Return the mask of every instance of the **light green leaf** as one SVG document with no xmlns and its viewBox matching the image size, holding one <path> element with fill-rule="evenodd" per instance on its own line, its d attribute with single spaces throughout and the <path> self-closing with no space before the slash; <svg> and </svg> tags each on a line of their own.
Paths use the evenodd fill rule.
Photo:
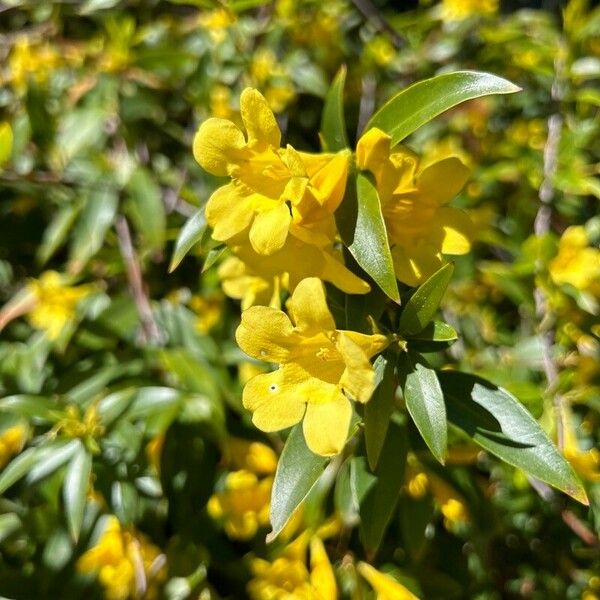
<svg viewBox="0 0 600 600">
<path fill-rule="evenodd" d="M 530 475 L 565 492 L 583 504 L 589 504 L 585 490 L 569 464 L 531 415 L 516 398 L 506 391 L 477 376 L 458 372 L 442 371 L 437 374 L 444 394 L 449 422 L 461 430 L 486 450 L 508 463 L 523 470 Z"/>
<path fill-rule="evenodd" d="M 10 513 L 5 513 L 0 515 L 0 543 L 1 543 L 12 534 L 20 529 L 22 525 L 22 521 L 17 514 L 12 512 Z"/>
<path fill-rule="evenodd" d="M 0 125 L 0 167 L 10 159 L 12 153 L 13 143 L 13 134 L 11 126 L 8 122 L 2 122 Z"/>
<path fill-rule="evenodd" d="M 89 481 L 92 465 L 92 457 L 86 450 L 80 441 L 79 445 L 67 468 L 63 485 L 63 494 L 65 514 L 70 535 L 75 542 L 78 540 L 82 524 L 88 490 Z"/>
<path fill-rule="evenodd" d="M 444 349 L 448 347 L 458 339 L 458 335 L 454 328 L 442 321 L 432 321 L 419 333 L 412 335 L 408 338 L 409 344 L 409 348 L 421 352 L 432 352 Z"/>
<path fill-rule="evenodd" d="M 40 265 L 44 265 L 54 254 L 65 241 L 67 236 L 80 212 L 81 208 L 79 203 L 64 205 L 56 213 L 45 230 L 40 245 L 37 250 L 36 258 Z"/>
<path fill-rule="evenodd" d="M 132 221 L 145 243 L 152 249 L 161 248 L 164 242 L 166 225 L 165 207 L 163 202 L 161 189 L 146 169 L 139 167 L 132 175 L 126 188 L 129 194 L 128 213 Z"/>
<path fill-rule="evenodd" d="M 394 146 L 423 125 L 445 111 L 467 100 L 494 94 L 506 94 L 518 92 L 521 88 L 502 78 L 486 73 L 471 71 L 459 71 L 440 75 L 416 83 L 396 94 L 373 115 L 365 127 L 365 131 L 376 127 L 390 135 Z"/>
<path fill-rule="evenodd" d="M 273 541 L 281 532 L 291 517 L 307 496 L 321 475 L 329 459 L 312 453 L 308 448 L 305 442 L 301 424 L 297 424 L 291 431 L 278 462 L 271 498 L 270 519 L 272 529 L 267 538 L 268 543 Z"/>
<path fill-rule="evenodd" d="M 206 228 L 206 221 L 203 208 L 189 219 L 182 228 L 177 239 L 168 272 L 172 272 L 180 263 L 185 256 L 194 245 L 201 241 L 204 232 Z"/>
<path fill-rule="evenodd" d="M 408 336 L 416 334 L 422 331 L 430 322 L 433 318 L 438 308 L 452 276 L 454 268 L 453 263 L 448 263 L 442 267 L 435 273 L 428 278 L 414 293 L 407 302 L 400 317 L 399 326 L 399 331 L 401 335 Z"/>
<path fill-rule="evenodd" d="M 347 137 L 343 103 L 344 99 L 344 89 L 347 70 L 345 65 L 342 65 L 339 70 L 326 95 L 322 114 L 321 125 L 321 134 L 324 151 L 335 152 L 349 147 L 349 143 Z"/>
<path fill-rule="evenodd" d="M 386 530 L 396 508 L 401 488 L 404 482 L 404 474 L 408 447 L 404 428 L 392 421 L 389 427 L 379 462 L 375 474 L 377 478 L 375 483 L 371 485 L 361 504 L 360 511 L 360 535 L 369 560 L 374 557 L 383 539 Z"/>
<path fill-rule="evenodd" d="M 346 196 L 335 216 L 342 239 L 360 266 L 379 286 L 392 300 L 399 303 L 399 295 L 387 234 L 376 187 L 369 176 L 365 173 L 358 173 L 356 177 L 356 188 L 352 183 L 351 177 L 347 187 Z"/>
<path fill-rule="evenodd" d="M 59 417 L 60 406 L 56 404 L 53 400 L 43 396 L 25 395 L 14 395 L 0 399 L 0 412 L 8 412 L 23 417 L 50 422 L 56 421 Z"/>
<path fill-rule="evenodd" d="M 204 260 L 202 268 L 202 273 L 203 273 L 210 269 L 219 259 L 227 250 L 227 246 L 219 246 L 209 250 Z"/>
<path fill-rule="evenodd" d="M 2 494 L 16 482 L 26 475 L 27 472 L 35 465 L 38 458 L 39 450 L 38 448 L 28 448 L 11 461 L 3 470 L 0 476 L 0 494 Z"/>
<path fill-rule="evenodd" d="M 372 470 L 376 468 L 386 436 L 392 412 L 394 408 L 394 401 L 396 389 L 395 370 L 394 362 L 388 355 L 379 355 L 375 361 L 374 366 L 377 385 L 371 398 L 364 408 L 364 430 L 366 450 L 369 464 Z"/>
<path fill-rule="evenodd" d="M 447 428 L 446 409 L 441 388 L 435 372 L 417 353 L 408 352 L 399 355 L 398 369 L 406 405 L 411 416 L 427 445 L 436 459 L 443 464 L 447 449 Z"/>
<path fill-rule="evenodd" d="M 36 457 L 35 465 L 27 472 L 26 481 L 29 485 L 37 482 L 52 474 L 70 460 L 80 446 L 81 442 L 77 438 L 67 442 L 59 441 L 51 443 L 39 448 L 39 452 Z"/>
</svg>

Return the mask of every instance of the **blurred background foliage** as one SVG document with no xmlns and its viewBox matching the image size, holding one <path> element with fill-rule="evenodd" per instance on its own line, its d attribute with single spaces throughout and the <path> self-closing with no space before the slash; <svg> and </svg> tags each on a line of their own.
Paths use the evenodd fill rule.
<svg viewBox="0 0 600 600">
<path fill-rule="evenodd" d="M 282 598 L 319 598 L 312 583 L 325 547 L 341 598 L 396 598 L 392 582 L 399 581 L 422 598 L 600 598 L 600 454 L 597 447 L 600 406 L 600 233 L 599 200 L 600 10 L 584 0 L 550 3 L 456 0 L 409 2 L 253 0 L 88 0 L 77 2 L 6 0 L 0 3 L 0 386 L 0 595 L 11 598 Z M 266 546 L 270 489 L 282 438 L 258 434 L 240 405 L 241 386 L 262 367 L 246 361 L 231 335 L 239 321 L 239 301 L 224 296 L 216 267 L 227 255 L 205 236 L 172 274 L 166 275 L 174 241 L 186 220 L 196 215 L 218 182 L 195 164 L 190 145 L 198 124 L 211 115 L 239 121 L 239 93 L 245 86 L 259 87 L 277 115 L 286 139 L 298 149 L 319 150 L 318 130 L 324 95 L 340 65 L 348 65 L 346 108 L 353 140 L 377 105 L 409 83 L 446 71 L 474 68 L 504 76 L 524 88 L 520 95 L 470 101 L 413 134 L 408 144 L 429 156 L 456 154 L 472 168 L 472 177 L 456 203 L 469 211 L 480 233 L 474 252 L 457 260 L 457 273 L 444 301 L 444 318 L 461 333 L 460 342 L 429 358 L 438 367 L 453 366 L 485 376 L 513 392 L 558 441 L 589 490 L 590 510 L 527 479 L 522 473 L 461 442 L 452 445 L 447 469 L 438 467 L 407 422 L 395 425 L 409 444 L 405 470 L 389 501 L 394 515 L 377 553 L 365 554 L 358 538 L 356 498 L 347 497 L 343 481 L 362 475 L 359 466 L 334 461 L 280 541 Z M 257 283 L 241 276 L 227 291 L 237 298 Z M 551 404 L 559 398 L 565 431 L 556 431 Z"/>
</svg>

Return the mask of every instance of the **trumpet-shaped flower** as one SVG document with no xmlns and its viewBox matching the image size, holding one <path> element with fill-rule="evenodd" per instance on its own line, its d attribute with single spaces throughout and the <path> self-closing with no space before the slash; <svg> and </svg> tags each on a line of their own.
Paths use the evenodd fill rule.
<svg viewBox="0 0 600 600">
<path fill-rule="evenodd" d="M 265 98 L 256 89 L 248 88 L 242 92 L 240 103 L 241 116 L 247 136 L 231 121 L 215 118 L 209 119 L 202 124 L 195 137 L 193 147 L 195 158 L 204 169 L 217 176 L 230 176 L 232 181 L 216 190 L 207 201 L 206 215 L 216 240 L 234 243 L 248 238 L 255 251 L 262 255 L 270 255 L 283 247 L 290 231 L 298 237 L 320 245 L 331 243 L 335 234 L 333 213 L 343 198 L 348 170 L 349 153 L 311 155 L 298 152 L 288 145 L 285 149 L 280 147 L 281 134 L 274 115 Z"/>
<path fill-rule="evenodd" d="M 357 568 L 359 572 L 368 582 L 376 593 L 376 600 L 418 600 L 418 598 L 403 585 L 388 575 L 382 573 L 367 563 L 363 562 L 359 562 Z"/>
<path fill-rule="evenodd" d="M 307 278 L 298 284 L 288 304 L 289 318 L 283 311 L 263 306 L 254 306 L 243 312 L 241 323 L 236 332 L 236 339 L 242 350 L 252 357 L 281 365 L 275 372 L 255 376 L 246 384 L 243 394 L 243 405 L 253 412 L 253 422 L 261 430 L 270 432 L 287 428 L 303 420 L 303 430 L 308 447 L 314 452 L 324 456 L 335 455 L 341 451 L 346 441 L 352 412 L 350 399 L 364 403 L 370 399 L 374 385 L 374 371 L 369 359 L 388 345 L 388 338 L 380 334 L 368 335 L 337 329 L 327 306 L 323 283 L 318 278 Z"/>
<path fill-rule="evenodd" d="M 404 147 L 391 148 L 391 138 L 379 129 L 375 128 L 370 130 L 358 141 L 356 152 L 357 167 L 372 172 L 375 179 L 390 243 L 396 276 L 400 281 L 415 287 L 443 265 L 443 255 L 459 255 L 470 251 L 473 226 L 465 211 L 445 205 L 463 188 L 468 176 L 468 170 L 458 158 L 453 156 L 428 164 L 422 164 L 416 154 Z"/>
</svg>

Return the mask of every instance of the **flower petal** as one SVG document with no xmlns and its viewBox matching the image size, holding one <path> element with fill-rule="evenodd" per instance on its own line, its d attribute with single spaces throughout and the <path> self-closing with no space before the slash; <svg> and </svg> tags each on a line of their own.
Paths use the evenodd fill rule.
<svg viewBox="0 0 600 600">
<path fill-rule="evenodd" d="M 196 160 L 205 170 L 217 176 L 225 176 L 229 174 L 228 166 L 234 164 L 243 158 L 246 142 L 243 134 L 239 128 L 232 122 L 224 119 L 210 118 L 203 123 L 196 134 L 193 143 L 193 153 Z"/>
<path fill-rule="evenodd" d="M 401 600 L 420 600 L 404 586 L 389 575 L 380 572 L 370 565 L 364 562 L 358 562 L 358 571 L 369 583 L 377 593 L 377 598 L 384 600 L 388 599 Z"/>
<path fill-rule="evenodd" d="M 347 268 L 343 264 L 341 255 L 337 252 L 325 250 L 321 252 L 323 264 L 320 275 L 322 279 L 331 283 L 339 289 L 349 294 L 367 294 L 371 289 L 368 283 L 361 279 Z"/>
<path fill-rule="evenodd" d="M 343 332 L 339 332 L 336 345 L 343 358 L 346 368 L 340 380 L 340 384 L 343 390 L 352 398 L 360 402 L 367 402 L 371 397 L 374 387 L 375 376 L 373 368 L 366 354 L 359 345 Z"/>
<path fill-rule="evenodd" d="M 348 166 L 350 155 L 349 151 L 343 151 L 334 155 L 332 159 L 310 179 L 310 183 L 314 196 L 321 205 L 326 205 L 327 209 L 332 213 L 337 209 L 344 196 L 348 172 Z"/>
<path fill-rule="evenodd" d="M 468 253 L 471 248 L 471 241 L 475 235 L 473 223 L 467 213 L 460 209 L 449 207 L 443 207 L 438 210 L 436 217 L 437 224 L 443 228 L 444 232 L 444 236 L 441 250 L 443 254 L 460 255 Z"/>
<path fill-rule="evenodd" d="M 375 174 L 378 172 L 381 164 L 389 160 L 391 145 L 391 137 L 378 128 L 373 128 L 362 135 L 357 144 L 356 149 L 356 163 L 358 168 L 362 170 L 369 170 Z"/>
<path fill-rule="evenodd" d="M 416 287 L 441 267 L 444 263 L 439 249 L 434 246 L 425 244 L 417 245 L 411 248 L 407 248 L 399 246 L 393 247 L 391 252 L 394 266 L 395 274 L 398 280 L 412 287 Z"/>
<path fill-rule="evenodd" d="M 285 243 L 289 230 L 290 223 L 292 218 L 288 206 L 282 202 L 274 205 L 272 209 L 257 213 L 251 227 L 249 234 L 249 238 L 253 248 L 258 253 L 264 255 L 270 255 L 282 248 Z"/>
<path fill-rule="evenodd" d="M 319 596 L 319 600 L 336 600 L 338 597 L 336 582 L 332 567 L 323 543 L 320 538 L 316 537 L 311 538 L 310 547 L 310 563 L 311 567 L 310 580 L 314 589 L 318 591 Z"/>
<path fill-rule="evenodd" d="M 347 439 L 352 412 L 351 403 L 339 390 L 335 390 L 333 398 L 328 401 L 311 402 L 307 405 L 303 423 L 303 431 L 307 445 L 311 451 L 322 456 L 332 456 L 340 453 L 343 449 Z"/>
<path fill-rule="evenodd" d="M 281 311 L 270 307 L 262 306 L 253 306 L 243 312 L 241 318 L 241 322 L 236 331 L 235 337 L 238 344 L 245 353 L 254 358 L 280 364 L 286 361 L 289 355 L 289 350 L 294 341 L 294 332 L 292 324 L 287 315 Z"/>
<path fill-rule="evenodd" d="M 389 345 L 390 341 L 386 336 L 379 334 L 368 335 L 353 331 L 348 331 L 344 330 L 343 332 L 346 337 L 359 346 L 369 359 L 370 358 L 384 349 Z"/>
<path fill-rule="evenodd" d="M 226 241 L 243 231 L 250 225 L 253 216 L 252 203 L 252 197 L 244 194 L 241 187 L 231 183 L 219 188 L 212 194 L 207 203 L 205 211 L 207 222 L 213 228 L 212 237 L 219 241 Z"/>
<path fill-rule="evenodd" d="M 304 334 L 311 332 L 323 332 L 335 330 L 335 323 L 327 305 L 325 292 L 323 284 L 317 277 L 311 277 L 302 280 L 297 286 L 287 304 L 288 311 L 298 331 Z"/>
<path fill-rule="evenodd" d="M 425 199 L 440 205 L 446 204 L 459 193 L 467 181 L 470 174 L 469 169 L 456 157 L 452 156 L 434 163 L 424 168 L 421 172 L 418 177 L 417 185 L 420 193 Z"/>
<path fill-rule="evenodd" d="M 294 383 L 284 383 L 283 369 L 271 373 L 258 375 L 252 378 L 246 385 L 243 392 L 243 404 L 246 409 L 253 411 L 252 422 L 261 430 L 267 432 L 277 431 L 294 425 L 300 421 L 305 411 L 305 404 L 295 388 Z"/>
<path fill-rule="evenodd" d="M 258 90 L 251 88 L 247 88 L 241 93 L 240 104 L 241 115 L 243 122 L 248 134 L 248 143 L 252 146 L 271 146 L 279 148 L 281 139 L 281 133 L 275 117 L 266 100 Z"/>
</svg>

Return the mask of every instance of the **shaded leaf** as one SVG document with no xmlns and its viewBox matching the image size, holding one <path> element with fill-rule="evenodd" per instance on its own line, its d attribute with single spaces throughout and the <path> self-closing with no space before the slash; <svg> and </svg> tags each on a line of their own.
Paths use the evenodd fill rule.
<svg viewBox="0 0 600 600">
<path fill-rule="evenodd" d="M 321 132 L 324 151 L 335 152 L 349 147 L 349 143 L 347 138 L 345 118 L 344 113 L 344 89 L 347 70 L 345 65 L 342 65 L 339 70 L 326 95 L 321 120 Z"/>
<path fill-rule="evenodd" d="M 432 352 L 444 349 L 448 347 L 458 339 L 458 334 L 450 325 L 442 321 L 432 321 L 419 333 L 409 336 L 409 348 L 422 352 Z"/>
<path fill-rule="evenodd" d="M 165 208 L 162 198 L 162 192 L 160 187 L 154 180 L 148 171 L 140 167 L 132 175 L 128 183 L 127 188 L 129 194 L 128 211 L 132 221 L 146 245 L 154 249 L 162 247 L 165 238 L 166 220 Z"/>
<path fill-rule="evenodd" d="M 201 241 L 204 232 L 206 228 L 206 221 L 203 208 L 189 219 L 182 228 L 177 239 L 169 267 L 169 272 L 172 272 L 180 263 L 185 256 L 195 244 Z"/>
</svg>

